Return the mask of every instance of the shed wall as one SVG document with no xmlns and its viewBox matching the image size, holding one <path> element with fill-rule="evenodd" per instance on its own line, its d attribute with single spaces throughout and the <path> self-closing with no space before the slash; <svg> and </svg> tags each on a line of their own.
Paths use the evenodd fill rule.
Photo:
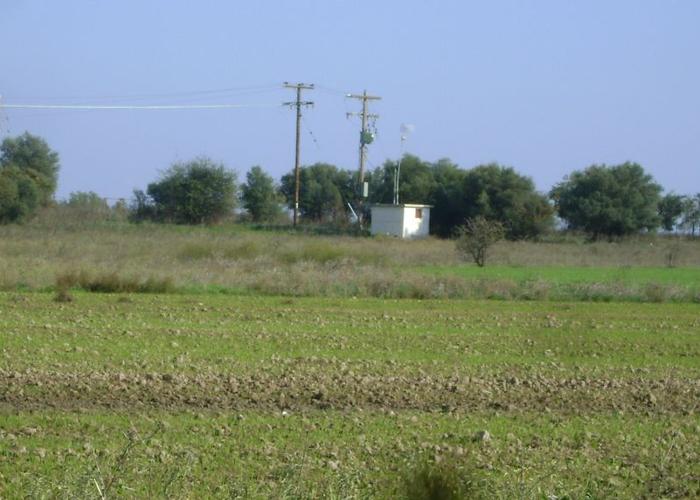
<svg viewBox="0 0 700 500">
<path fill-rule="evenodd" d="M 371 233 L 373 234 L 390 235 L 402 237 L 403 235 L 403 211 L 401 207 L 372 207 L 372 214 Z"/>
<path fill-rule="evenodd" d="M 414 238 L 427 237 L 429 233 L 430 208 L 425 207 L 405 206 L 372 206 L 372 217 L 371 234 L 391 235 L 403 238 Z M 416 218 L 417 210 L 421 211 L 422 217 Z"/>
<path fill-rule="evenodd" d="M 403 231 L 402 236 L 405 238 L 412 238 L 427 237 L 429 234 L 429 227 L 430 209 L 426 208 L 404 207 L 403 212 Z M 421 218 L 416 217 L 416 210 L 421 210 L 422 214 Z"/>
</svg>

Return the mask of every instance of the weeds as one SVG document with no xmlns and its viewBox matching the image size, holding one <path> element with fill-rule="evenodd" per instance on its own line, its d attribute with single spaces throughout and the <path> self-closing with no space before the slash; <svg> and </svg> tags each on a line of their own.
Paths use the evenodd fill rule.
<svg viewBox="0 0 700 500">
<path fill-rule="evenodd" d="M 445 463 L 443 458 L 440 462 L 426 464 L 411 473 L 404 478 L 403 497 L 407 500 L 463 500 L 481 497 L 475 486 L 474 482 L 469 473 L 457 467 L 453 459 Z"/>
<path fill-rule="evenodd" d="M 76 288 L 95 293 L 173 293 L 176 289 L 173 281 L 170 277 L 162 278 L 150 277 L 144 280 L 132 277 L 124 277 L 115 272 L 98 275 L 92 275 L 85 271 L 60 273 L 56 278 L 56 300 L 60 302 L 59 297 L 70 296 L 69 290 Z"/>
<path fill-rule="evenodd" d="M 668 252 L 672 251 L 674 267 L 700 265 L 699 242 L 663 238 L 619 242 L 571 243 L 498 242 L 494 244 L 486 274 L 473 277 L 462 275 L 454 242 L 438 240 L 404 241 L 391 238 L 356 238 L 345 236 L 317 236 L 284 232 L 252 231 L 239 226 L 196 227 L 176 227 L 164 225 L 96 225 L 82 228 L 55 226 L 48 237 L 46 226 L 28 225 L 0 227 L 0 290 L 14 291 L 51 290 L 56 292 L 58 300 L 67 300 L 71 290 L 118 293 L 162 293 L 188 291 L 297 296 L 314 296 L 406 298 L 491 298 L 499 300 L 668 301 L 697 301 L 698 288 L 688 281 L 672 286 L 664 282 Z M 605 271 L 612 275 L 635 274 L 636 267 L 625 273 L 621 266 L 631 262 L 637 266 L 656 265 L 655 273 L 645 273 L 649 278 L 615 282 L 602 276 L 600 282 L 593 282 L 582 266 L 611 266 Z M 564 265 L 580 270 L 582 282 L 560 282 L 551 270 Z M 543 262 L 550 271 L 545 277 L 532 272 L 525 280 L 514 269 L 535 269 Z M 57 283 L 56 276 L 67 274 L 68 284 Z M 441 267 L 446 271 L 439 275 L 430 272 L 429 267 Z M 661 286 L 646 289 L 646 283 L 657 283 Z"/>
<path fill-rule="evenodd" d="M 56 277 L 56 284 L 55 286 L 56 292 L 54 300 L 57 302 L 63 302 L 61 303 L 70 302 L 75 300 L 70 292 L 70 288 L 74 285 L 72 276 L 67 275 L 63 274 Z"/>
</svg>

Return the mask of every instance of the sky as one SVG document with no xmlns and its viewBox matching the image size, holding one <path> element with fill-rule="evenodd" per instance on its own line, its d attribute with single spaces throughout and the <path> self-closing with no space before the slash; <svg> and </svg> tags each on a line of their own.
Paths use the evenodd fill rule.
<svg viewBox="0 0 700 500">
<path fill-rule="evenodd" d="M 601 163 L 639 162 L 668 192 L 700 193 L 700 3 L 696 0 L 352 0 L 239 1 L 131 0 L 0 0 L 0 99 L 3 104 L 80 104 L 105 105 L 242 104 L 250 107 L 210 110 L 41 110 L 0 109 L 0 139 L 28 132 L 43 137 L 60 156 L 59 200 L 76 191 L 94 191 L 106 198 L 129 198 L 134 189 L 143 189 L 175 162 L 206 156 L 238 172 L 240 181 L 251 166 L 260 165 L 277 179 L 294 168 L 294 112 L 281 104 L 294 99 L 294 92 L 281 86 L 284 81 L 314 83 L 317 88 L 302 95 L 315 106 L 304 110 L 301 160 L 303 164 L 325 161 L 351 170 L 358 167 L 359 120 L 345 115 L 360 110 L 360 102 L 344 95 L 366 91 L 383 99 L 370 103 L 370 111 L 378 114 L 376 141 L 368 148 L 369 169 L 401 155 L 400 124 L 414 125 L 403 150 L 432 162 L 445 157 L 465 168 L 496 161 L 532 178 L 540 191 L 547 191 L 570 172 Z"/>
</svg>

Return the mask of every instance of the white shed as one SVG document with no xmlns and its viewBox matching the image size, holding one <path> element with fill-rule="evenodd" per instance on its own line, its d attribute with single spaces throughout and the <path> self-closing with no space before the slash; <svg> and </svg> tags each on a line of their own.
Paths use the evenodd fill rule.
<svg viewBox="0 0 700 500">
<path fill-rule="evenodd" d="M 414 204 L 401 204 L 397 205 L 387 204 L 377 204 L 371 206 L 371 234 L 376 235 L 390 235 L 402 238 L 416 238 L 427 237 L 429 234 L 430 213 L 431 205 Z"/>
</svg>

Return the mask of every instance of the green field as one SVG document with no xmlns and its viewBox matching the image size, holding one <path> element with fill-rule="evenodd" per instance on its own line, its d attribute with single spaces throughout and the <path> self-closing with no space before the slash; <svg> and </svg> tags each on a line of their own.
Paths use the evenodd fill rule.
<svg viewBox="0 0 700 500">
<path fill-rule="evenodd" d="M 634 267 L 630 266 L 608 267 L 550 266 L 516 266 L 490 265 L 486 267 L 478 267 L 470 264 L 462 266 L 426 266 L 421 269 L 428 273 L 443 276 L 456 276 L 466 279 L 474 280 L 481 279 L 493 279 L 512 280 L 517 282 L 542 281 L 557 285 L 605 283 L 610 284 L 633 285 L 646 285 L 652 283 L 700 288 L 700 267 L 671 268 L 667 267 Z"/>
<path fill-rule="evenodd" d="M 57 304 L 49 293 L 0 293 L 0 497 L 126 497 L 393 498 L 421 489 L 411 479 L 424 469 L 461 485 L 467 496 L 486 498 L 694 497 L 700 494 L 700 421 L 700 308 L 693 303 L 613 303 L 262 297 L 256 296 L 91 294 L 74 291 L 75 301 Z"/>
</svg>

